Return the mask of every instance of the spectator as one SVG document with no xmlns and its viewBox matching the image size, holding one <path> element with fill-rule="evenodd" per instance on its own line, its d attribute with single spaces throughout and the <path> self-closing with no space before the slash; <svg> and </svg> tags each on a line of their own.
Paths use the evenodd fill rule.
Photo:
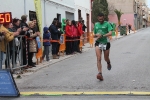
<svg viewBox="0 0 150 100">
<path fill-rule="evenodd" d="M 13 65 L 16 64 L 17 52 L 16 40 L 18 43 L 18 38 L 17 40 L 15 36 L 14 40 L 10 41 L 8 45 L 7 44 L 7 49 L 6 54 L 10 54 L 6 56 L 5 64 L 7 69 L 10 64 L 9 59 L 12 59 L 12 63 Z M 11 23 L 5 23 L 4 26 L 11 32 L 16 32 L 16 30 L 13 30 L 13 24 Z M 14 51 L 14 56 L 15 60 L 14 61 L 16 62 L 13 62 L 13 49 Z M 14 43 L 13 45 L 13 41 L 15 41 Z"/>
<path fill-rule="evenodd" d="M 37 24 L 37 21 L 34 17 L 32 20 L 34 23 L 34 28 L 35 32 L 39 32 L 39 28 Z"/>
<path fill-rule="evenodd" d="M 66 19 L 64 17 L 62 20 L 61 30 L 64 34 L 65 33 L 66 21 Z"/>
<path fill-rule="evenodd" d="M 73 47 L 72 45 L 74 53 L 79 51 L 78 39 L 77 41 L 78 37 L 79 31 L 77 27 L 77 23 L 73 20 L 72 21 L 72 28 L 73 38 L 75 41 L 73 43 Z"/>
<path fill-rule="evenodd" d="M 60 41 L 61 34 L 63 34 L 63 31 L 61 29 L 58 35 L 58 40 Z M 57 27 L 59 29 L 63 28 L 62 27 L 61 25 L 63 24 L 60 22 L 58 22 Z M 57 52 L 57 56 L 59 56 L 59 54 L 60 42 L 58 43 Z"/>
<path fill-rule="evenodd" d="M 49 61 L 50 60 L 49 56 L 49 52 L 50 40 L 51 35 L 50 34 L 48 27 L 44 27 L 43 30 L 44 32 L 43 37 L 44 43 L 43 41 L 44 50 L 42 59 L 44 60 L 44 59 L 46 55 L 46 61 Z"/>
<path fill-rule="evenodd" d="M 66 55 L 69 55 L 73 53 L 72 48 L 71 50 L 72 46 L 72 40 L 73 36 L 72 31 L 72 24 L 70 20 L 68 20 L 68 22 L 65 28 L 66 37 L 67 38 L 65 39 L 69 41 L 66 41 Z"/>
<path fill-rule="evenodd" d="M 83 47 L 85 42 L 84 39 L 85 41 L 85 34 L 86 36 L 85 32 L 87 27 L 85 26 L 84 21 L 85 20 L 82 20 L 82 24 L 83 36 L 84 40 L 83 38 Z"/>
<path fill-rule="evenodd" d="M 50 25 L 49 30 L 51 34 L 51 38 L 53 42 L 51 43 L 52 45 L 52 51 L 53 59 L 59 59 L 59 55 L 58 57 L 57 54 L 58 43 L 59 37 L 58 36 L 60 33 L 60 29 L 57 28 L 58 20 L 53 20 L 52 24 Z"/>
<path fill-rule="evenodd" d="M 29 30 L 28 26 L 26 22 L 27 22 L 27 15 L 22 15 L 21 18 L 21 22 L 20 26 L 22 30 L 22 33 L 21 31 L 20 35 L 24 35 L 25 36 L 26 35 L 28 30 Z M 24 36 L 22 39 L 22 44 L 19 44 L 23 46 L 22 53 L 23 51 L 23 65 L 26 65 L 27 63 L 26 49 L 27 48 L 26 45 L 26 39 Z M 25 68 L 26 69 L 28 66 L 25 67 Z"/>
<path fill-rule="evenodd" d="M 4 39 L 2 39 L 2 41 L 0 43 L 0 51 L 5 52 L 6 52 L 6 49 L 5 44 L 6 44 L 14 39 L 14 36 L 17 36 L 20 32 L 22 30 L 18 29 L 17 32 L 11 32 L 5 28 L 1 23 L 0 25 L 0 33 L 2 38 L 4 35 Z"/>
<path fill-rule="evenodd" d="M 82 26 L 82 18 L 80 18 L 78 24 L 77 23 L 79 32 L 78 37 L 79 41 L 78 39 L 78 45 L 80 45 L 80 39 L 83 33 Z M 80 50 L 77 52 L 82 53 Z"/>
<path fill-rule="evenodd" d="M 35 26 L 33 21 L 29 21 L 28 24 L 29 29 L 26 35 L 26 36 L 31 39 L 26 40 L 29 42 L 27 42 L 28 52 L 28 66 L 24 68 L 29 68 L 36 67 L 33 63 L 32 58 L 33 60 L 33 54 L 38 52 L 36 51 L 38 50 L 37 47 L 36 41 L 36 37 L 40 35 L 39 33 L 35 32 L 34 27 Z"/>
<path fill-rule="evenodd" d="M 14 36 L 19 35 L 19 34 L 21 30 L 19 29 L 18 28 L 17 32 L 11 32 L 6 29 L 1 23 L 0 25 L 0 35 L 1 39 L 0 44 L 0 54 L 1 52 L 0 56 L 1 54 L 0 62 L 0 66 L 1 68 L 0 69 L 2 69 L 2 65 L 1 67 L 2 63 L 3 58 L 2 60 L 3 56 L 3 52 L 6 52 L 6 48 L 5 45 L 8 45 L 6 44 L 14 39 Z"/>
<path fill-rule="evenodd" d="M 40 33 L 39 28 L 37 22 L 37 21 L 34 17 L 32 20 L 34 24 L 34 30 L 36 33 L 37 31 L 39 35 Z M 32 61 L 35 66 L 36 64 L 37 63 Z M 39 38 L 40 38 L 40 37 L 39 36 Z M 33 56 L 34 56 L 34 55 L 33 54 Z"/>
<path fill-rule="evenodd" d="M 130 34 L 131 27 L 130 23 L 128 26 L 129 32 Z"/>
</svg>

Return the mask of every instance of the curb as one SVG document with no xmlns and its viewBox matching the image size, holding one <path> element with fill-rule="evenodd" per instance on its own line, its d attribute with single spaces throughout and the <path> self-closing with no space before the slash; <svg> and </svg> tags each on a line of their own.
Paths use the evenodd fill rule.
<svg viewBox="0 0 150 100">
<path fill-rule="evenodd" d="M 67 96 L 72 95 L 76 96 L 87 95 L 122 95 L 137 96 L 150 96 L 150 92 L 140 92 L 126 91 L 121 91 L 119 92 L 22 92 L 20 93 L 22 97 L 23 96 L 60 96 L 69 95 Z"/>
</svg>

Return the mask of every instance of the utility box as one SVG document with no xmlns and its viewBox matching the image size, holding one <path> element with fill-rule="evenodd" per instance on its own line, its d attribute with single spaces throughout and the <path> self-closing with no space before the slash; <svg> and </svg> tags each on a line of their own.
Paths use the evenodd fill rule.
<svg viewBox="0 0 150 100">
<path fill-rule="evenodd" d="M 127 30 L 126 26 L 120 26 L 120 35 L 127 35 Z"/>
</svg>

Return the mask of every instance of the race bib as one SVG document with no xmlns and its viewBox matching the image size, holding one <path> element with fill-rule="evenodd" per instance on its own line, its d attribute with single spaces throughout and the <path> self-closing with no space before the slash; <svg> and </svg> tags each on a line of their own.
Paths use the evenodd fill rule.
<svg viewBox="0 0 150 100">
<path fill-rule="evenodd" d="M 106 50 L 107 44 L 99 44 L 99 48 L 102 50 Z"/>
</svg>

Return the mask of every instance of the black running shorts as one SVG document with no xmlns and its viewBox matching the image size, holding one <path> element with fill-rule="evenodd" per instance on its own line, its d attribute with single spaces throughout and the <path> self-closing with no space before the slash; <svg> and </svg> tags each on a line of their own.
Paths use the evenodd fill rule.
<svg viewBox="0 0 150 100">
<path fill-rule="evenodd" d="M 109 50 L 111 46 L 112 45 L 108 42 L 106 45 L 106 50 Z M 99 48 L 99 44 L 101 43 L 97 42 L 95 43 L 95 47 L 98 46 Z"/>
</svg>

